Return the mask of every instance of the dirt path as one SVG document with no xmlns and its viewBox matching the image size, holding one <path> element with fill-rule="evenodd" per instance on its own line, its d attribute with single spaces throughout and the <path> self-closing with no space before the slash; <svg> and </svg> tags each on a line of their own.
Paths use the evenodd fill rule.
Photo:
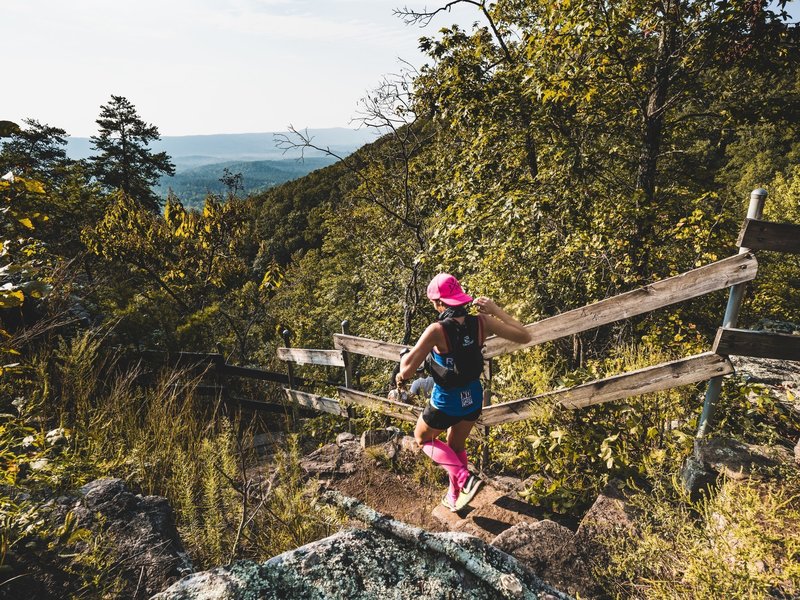
<svg viewBox="0 0 800 600">
<path fill-rule="evenodd" d="M 402 439 L 365 448 L 356 440 L 325 446 L 300 461 L 303 468 L 311 475 L 316 475 L 323 490 L 336 490 L 347 496 L 355 498 L 381 513 L 389 515 L 398 520 L 432 531 L 458 531 L 472 534 L 488 542 L 507 529 L 521 523 L 533 523 L 540 518 L 533 507 L 518 499 L 515 493 L 503 491 L 485 481 L 470 505 L 455 514 L 440 504 L 448 483 L 446 473 L 421 454 L 407 449 L 414 444 L 407 440 L 404 447 Z"/>
</svg>

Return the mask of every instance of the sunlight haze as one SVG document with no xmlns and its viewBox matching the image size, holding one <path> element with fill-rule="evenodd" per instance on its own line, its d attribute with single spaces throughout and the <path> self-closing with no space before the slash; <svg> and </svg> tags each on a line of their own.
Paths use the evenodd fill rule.
<svg viewBox="0 0 800 600">
<path fill-rule="evenodd" d="M 425 61 L 418 49 L 418 39 L 455 22 L 467 27 L 481 15 L 467 6 L 439 16 L 427 29 L 404 24 L 392 11 L 405 5 L 399 0 L 187 0 L 120 2 L 101 0 L 4 0 L 0 14 L 0 48 L 14 83 L 5 87 L 1 118 L 18 122 L 28 117 L 65 129 L 70 136 L 93 136 L 99 108 L 113 94 L 128 97 L 144 120 L 157 125 L 164 136 L 285 130 L 289 124 L 299 127 L 347 127 L 355 115 L 359 99 L 378 84 L 382 75 L 400 70 L 400 58 L 419 68 Z M 424 3 L 407 2 L 411 8 L 423 9 Z"/>
</svg>

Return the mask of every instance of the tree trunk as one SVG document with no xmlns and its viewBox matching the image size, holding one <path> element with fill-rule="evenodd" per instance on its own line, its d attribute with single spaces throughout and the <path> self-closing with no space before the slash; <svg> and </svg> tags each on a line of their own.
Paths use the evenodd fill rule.
<svg viewBox="0 0 800 600">
<path fill-rule="evenodd" d="M 643 110 L 641 135 L 642 143 L 639 157 L 636 181 L 636 189 L 641 192 L 641 202 L 634 245 L 634 260 L 638 274 L 644 282 L 649 275 L 649 245 L 647 241 L 653 234 L 655 223 L 655 194 L 658 170 L 658 159 L 664 135 L 664 115 L 669 89 L 669 83 L 673 68 L 672 62 L 676 39 L 676 24 L 679 2 L 666 4 L 666 11 L 662 23 L 651 87 Z"/>
</svg>

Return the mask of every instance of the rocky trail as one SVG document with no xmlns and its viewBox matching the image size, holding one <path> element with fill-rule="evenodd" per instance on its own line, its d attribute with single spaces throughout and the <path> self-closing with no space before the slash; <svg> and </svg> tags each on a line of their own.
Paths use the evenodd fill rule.
<svg viewBox="0 0 800 600">
<path fill-rule="evenodd" d="M 299 460 L 309 494 L 322 503 L 336 504 L 350 519 L 338 533 L 260 562 L 244 561 L 193 574 L 170 508 L 163 498 L 136 495 L 119 479 L 97 480 L 68 495 L 51 501 L 54 522 L 61 522 L 68 511 L 74 511 L 82 526 L 96 532 L 101 525 L 118 542 L 107 551 L 131 597 L 163 600 L 271 598 L 288 598 L 368 600 L 374 598 L 474 599 L 513 598 L 606 598 L 592 571 L 607 558 L 603 538 L 637 534 L 637 511 L 628 502 L 622 482 L 610 482 L 581 518 L 557 519 L 524 502 L 519 493 L 527 484 L 518 478 L 481 473 L 484 484 L 468 507 L 455 514 L 440 504 L 447 482 L 446 474 L 417 450 L 414 439 L 391 427 L 363 432 L 361 436 L 341 432 L 335 442 L 311 449 Z M 800 442 L 793 452 L 784 445 L 758 446 L 718 437 L 697 443 L 683 475 L 686 486 L 711 485 L 721 473 L 731 481 L 757 477 L 779 465 L 800 465 Z M 42 555 L 39 563 L 19 566 L 37 575 L 0 588 L 0 598 L 57 597 L 61 584 L 57 556 Z M 796 400 L 792 410 L 800 410 L 800 369 L 776 370 L 773 365 L 750 365 L 752 377 L 768 386 L 769 392 Z M 273 463 L 270 455 L 285 452 L 286 439 L 277 434 L 256 437 L 265 470 Z"/>
</svg>

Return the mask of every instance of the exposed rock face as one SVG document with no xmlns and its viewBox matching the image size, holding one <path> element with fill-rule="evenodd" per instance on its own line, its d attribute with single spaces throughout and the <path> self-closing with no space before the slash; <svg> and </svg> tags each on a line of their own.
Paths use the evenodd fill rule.
<svg viewBox="0 0 800 600">
<path fill-rule="evenodd" d="M 594 583 L 590 568 L 575 543 L 575 534 L 569 529 L 550 520 L 543 520 L 536 522 L 517 525 L 500 534 L 492 541 L 492 545 L 512 555 L 532 570 L 545 581 L 568 593 L 584 598 L 596 598 L 602 593 L 601 589 Z"/>
<path fill-rule="evenodd" d="M 575 543 L 588 563 L 598 562 L 603 563 L 607 561 L 607 554 L 604 544 L 599 540 L 608 540 L 621 535 L 629 535 L 636 532 L 635 510 L 627 502 L 621 481 L 612 480 L 606 486 L 595 502 L 583 518 L 575 534 Z"/>
<path fill-rule="evenodd" d="M 529 521 L 514 525 L 493 539 L 492 544 L 512 555 L 549 584 L 581 598 L 601 598 L 607 597 L 593 575 L 593 567 L 604 565 L 608 559 L 607 546 L 623 536 L 636 535 L 636 511 L 627 501 L 622 482 L 614 480 L 607 485 L 581 521 L 576 532 L 551 520 Z"/>
<path fill-rule="evenodd" d="M 800 414 L 800 363 L 793 361 L 785 361 L 752 357 L 742 357 L 732 356 L 731 360 L 738 374 L 743 375 L 749 382 L 767 385 L 767 390 L 773 397 L 785 403 L 791 396 L 795 399 L 791 407 L 795 413 Z"/>
<path fill-rule="evenodd" d="M 191 566 L 176 529 L 172 510 L 164 498 L 136 495 L 127 490 L 123 481 L 118 479 L 101 479 L 92 482 L 80 489 L 78 496 L 64 496 L 46 503 L 44 513 L 54 529 L 63 524 L 67 514 L 72 511 L 77 520 L 77 527 L 89 530 L 93 537 L 101 541 L 100 552 L 105 563 L 114 565 L 108 577 L 115 580 L 115 597 L 135 599 L 146 598 L 163 589 L 190 571 Z M 11 561 L 15 571 L 26 575 L 3 584 L 0 588 L 0 598 L 55 600 L 79 595 L 80 582 L 72 572 L 71 556 L 35 548 Z M 87 541 L 80 541 L 75 546 L 75 553 L 87 551 Z"/>
<path fill-rule="evenodd" d="M 278 556 L 262 564 L 240 562 L 229 568 L 219 568 L 187 577 L 156 596 L 152 600 L 226 599 L 235 600 L 248 598 L 270 600 L 297 598 L 312 600 L 372 600 L 377 598 L 460 599 L 476 600 L 501 598 L 562 599 L 568 597 L 546 585 L 510 556 L 473 537 L 462 534 L 434 534 L 404 524 L 377 513 L 354 500 L 334 495 L 335 499 L 348 513 L 371 524 L 371 528 L 348 530 Z"/>
<path fill-rule="evenodd" d="M 355 434 L 347 432 L 343 432 L 338 434 L 336 440 L 336 444 L 339 445 L 349 441 L 353 441 L 357 440 L 357 436 Z"/>
<path fill-rule="evenodd" d="M 688 491 L 692 500 L 698 500 L 701 494 L 708 491 L 715 484 L 718 474 L 692 456 L 689 456 L 683 465 L 681 472 L 681 479 L 684 489 Z"/>
<path fill-rule="evenodd" d="M 102 522 L 103 531 L 114 543 L 114 548 L 129 597 L 133 598 L 135 589 L 139 589 L 138 597 L 144 598 L 163 589 L 181 576 L 191 571 L 191 565 L 175 526 L 174 514 L 166 499 L 161 497 L 135 495 L 128 491 L 123 481 L 118 479 L 98 479 L 81 488 L 83 499 L 78 502 L 74 510 L 81 524 L 95 528 Z"/>
<path fill-rule="evenodd" d="M 759 477 L 765 470 L 776 467 L 781 464 L 787 464 L 793 460 L 788 449 L 777 446 L 766 446 L 747 444 L 730 438 L 720 438 L 695 440 L 694 457 L 697 462 L 716 472 L 735 480 L 741 480 L 751 477 Z"/>
<path fill-rule="evenodd" d="M 795 448 L 793 457 L 790 449 L 780 446 L 768 446 L 748 444 L 725 437 L 695 440 L 693 456 L 688 459 L 682 470 L 682 478 L 684 486 L 690 493 L 693 498 L 697 498 L 702 490 L 710 488 L 716 481 L 720 474 L 734 480 L 742 480 L 750 478 L 761 478 L 780 465 L 791 465 L 799 462 L 800 450 Z"/>
<path fill-rule="evenodd" d="M 458 512 L 452 512 L 447 508 L 441 505 L 436 506 L 433 512 L 434 516 L 451 531 L 468 533 L 482 539 L 487 542 L 491 542 L 502 532 L 522 523 L 534 523 L 538 520 L 530 505 L 502 492 L 495 488 L 493 483 L 484 483 L 468 506 Z"/>
<path fill-rule="evenodd" d="M 299 463 L 302 469 L 309 475 L 345 475 L 355 473 L 364 451 L 358 440 L 351 440 L 336 444 L 329 444 L 302 458 Z"/>
<path fill-rule="evenodd" d="M 381 445 L 400 437 L 401 434 L 399 429 L 393 427 L 389 428 L 374 430 L 368 430 L 363 432 L 360 439 L 361 446 L 365 449 L 372 446 Z"/>
<path fill-rule="evenodd" d="M 338 434 L 336 443 L 323 446 L 300 460 L 300 465 L 307 475 L 311 476 L 330 477 L 351 475 L 357 471 L 365 456 L 365 450 L 377 451 L 390 460 L 394 460 L 401 451 L 416 451 L 416 443 L 413 437 L 403 436 L 396 427 L 365 431 L 359 438 L 349 433 Z"/>
</svg>

